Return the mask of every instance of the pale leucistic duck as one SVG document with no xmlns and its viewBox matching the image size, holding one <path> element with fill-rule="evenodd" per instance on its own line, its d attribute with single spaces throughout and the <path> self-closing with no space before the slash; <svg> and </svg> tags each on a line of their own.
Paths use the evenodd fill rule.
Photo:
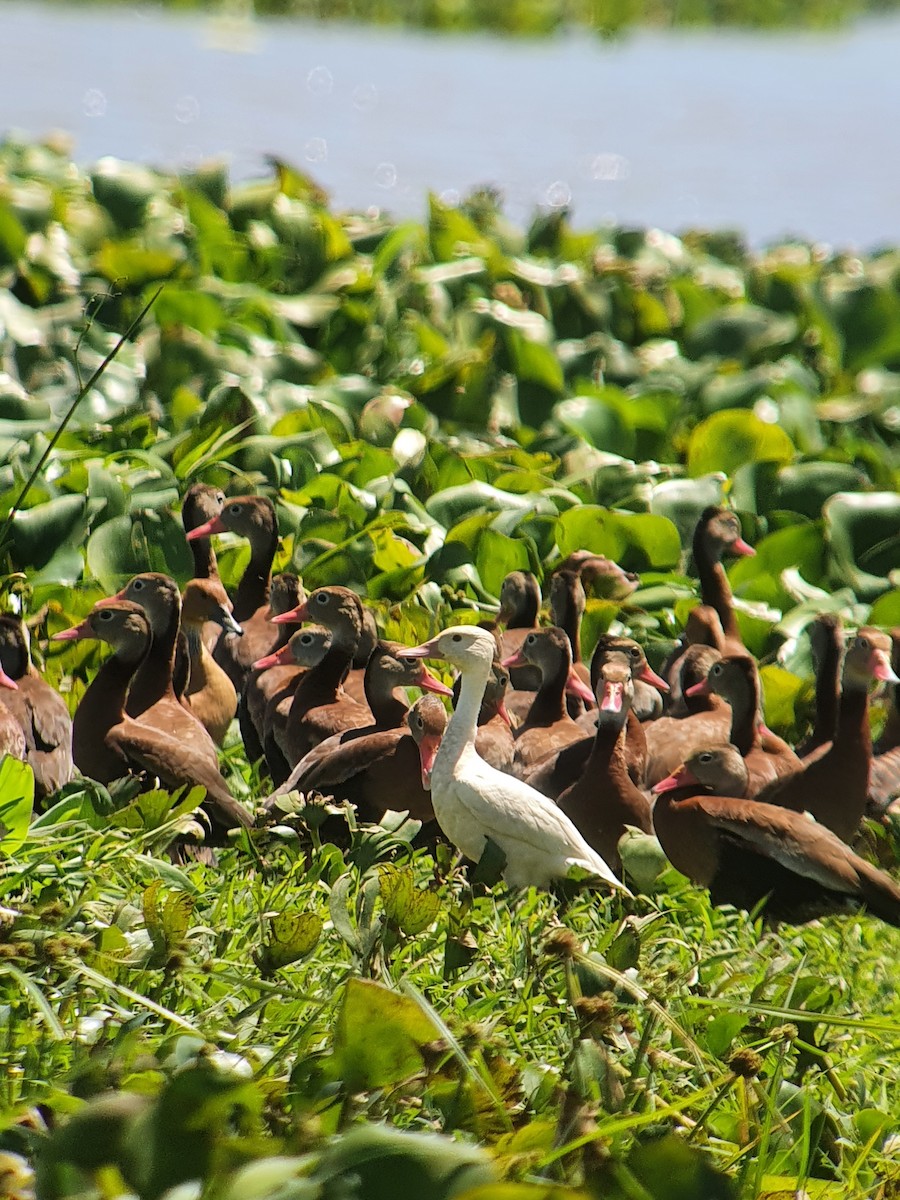
<svg viewBox="0 0 900 1200">
<path fill-rule="evenodd" d="M 634 826 L 646 833 L 652 832 L 651 808 L 649 799 L 629 777 L 625 753 L 626 723 L 634 688 L 630 659 L 625 654 L 610 654 L 601 665 L 596 694 L 598 709 L 597 731 L 591 752 L 580 778 L 560 795 L 557 802 L 561 811 L 570 818 L 588 842 L 617 874 L 621 874 L 622 865 L 618 845 L 628 826 Z"/>
<path fill-rule="evenodd" d="M 727 654 L 746 653 L 735 614 L 733 595 L 722 561 L 725 555 L 742 557 L 755 555 L 755 550 L 743 538 L 739 519 L 736 513 L 722 507 L 710 506 L 704 510 L 696 527 L 692 544 L 694 565 L 699 578 L 702 603 L 714 609 L 719 617 L 724 637 L 722 651 Z"/>
<path fill-rule="evenodd" d="M 209 621 L 223 630 L 240 636 L 242 631 L 232 615 L 232 605 L 221 582 L 214 578 L 202 579 L 194 578 L 185 585 L 182 600 L 181 627 L 186 639 L 189 668 L 189 677 L 184 693 L 184 700 L 192 713 L 198 718 L 217 745 L 221 745 L 237 709 L 237 696 L 230 678 L 213 659 L 203 640 L 204 627 Z"/>
<path fill-rule="evenodd" d="M 72 726 L 75 763 L 83 773 L 105 784 L 131 773 L 151 775 L 168 788 L 202 785 L 208 795 L 202 806 L 218 831 L 251 826 L 250 816 L 232 796 L 217 767 L 212 767 L 181 738 L 181 731 L 174 728 L 170 734 L 129 717 L 124 708 L 131 681 L 150 648 L 152 636 L 147 616 L 140 605 L 122 600 L 112 600 L 95 607 L 82 624 L 54 635 L 55 640 L 95 638 L 106 642 L 113 650 L 82 697 Z"/>
<path fill-rule="evenodd" d="M 723 697 L 731 707 L 732 717 L 728 741 L 737 746 L 746 761 L 749 774 L 749 794 L 754 797 L 770 782 L 798 771 L 801 767 L 800 760 L 788 745 L 765 728 L 761 716 L 761 693 L 758 669 L 755 660 L 746 653 L 723 656 L 711 665 L 705 681 L 688 688 L 685 694 L 690 698 L 712 692 Z"/>
<path fill-rule="evenodd" d="M 217 642 L 214 651 L 214 658 L 230 677 L 238 693 L 242 690 L 247 675 L 253 662 L 271 652 L 276 643 L 277 631 L 271 626 L 269 604 L 272 565 L 278 544 L 278 529 L 275 509 L 271 500 L 264 496 L 246 495 L 228 498 L 220 513 L 203 524 L 190 530 L 187 535 L 189 543 L 218 534 L 230 532 L 247 539 L 250 545 L 250 559 L 232 597 L 233 616 L 243 629 L 243 637 L 225 633 Z"/>
<path fill-rule="evenodd" d="M 868 710 L 868 688 L 873 680 L 899 682 L 890 665 L 890 638 L 878 630 L 867 627 L 860 629 L 847 648 L 842 669 L 842 684 L 836 727 L 832 745 L 824 755 L 786 778 L 777 780 L 758 794 L 758 799 L 800 812 L 808 812 L 820 823 L 848 842 L 853 838 L 865 813 L 869 788 L 869 773 L 872 760 Z"/>
<path fill-rule="evenodd" d="M 542 682 L 524 722 L 514 733 L 516 766 L 519 770 L 528 768 L 551 753 L 583 737 L 583 730 L 569 715 L 566 708 L 566 693 L 571 690 L 582 702 L 593 703 L 593 694 L 573 668 L 572 653 L 566 633 L 558 626 L 529 631 L 517 653 L 503 660 L 502 666 L 508 670 L 530 664 L 540 668 Z"/>
<path fill-rule="evenodd" d="M 178 737 L 194 753 L 202 757 L 211 769 L 219 770 L 216 745 L 204 726 L 185 704 L 176 697 L 173 686 L 173 673 L 176 642 L 180 629 L 181 598 L 176 581 L 161 573 L 145 572 L 132 578 L 116 597 L 98 602 L 97 608 L 122 600 L 137 604 L 146 612 L 152 635 L 150 646 L 139 665 L 129 690 L 126 711 L 128 715 L 167 734 Z"/>
<path fill-rule="evenodd" d="M 609 867 L 553 803 L 521 781 L 492 768 L 479 757 L 474 745 L 479 709 L 494 657 L 495 645 L 492 633 L 469 625 L 451 628 L 425 644 L 398 652 L 405 657 L 434 657 L 450 662 L 462 674 L 461 698 L 450 720 L 434 762 L 431 779 L 432 806 L 443 833 L 467 858 L 479 862 L 489 837 L 506 857 L 504 876 L 511 887 L 547 887 L 555 880 L 565 878 L 570 868 L 579 867 L 616 888 L 623 887 Z"/>
<path fill-rule="evenodd" d="M 387 808 L 397 808 L 398 792 L 391 793 L 391 763 L 396 742 L 409 734 L 407 723 L 409 709 L 402 688 L 420 688 L 438 695 L 451 696 L 451 689 L 436 677 L 421 663 L 397 657 L 396 653 L 401 647 L 394 643 L 378 642 L 366 668 L 366 692 L 374 721 L 333 734 L 313 748 L 296 764 L 289 777 L 278 789 L 278 795 L 293 790 L 304 792 L 315 790 L 355 804 L 362 820 L 378 820 Z M 411 743 L 402 753 L 407 756 L 412 752 Z"/>
<path fill-rule="evenodd" d="M 20 618 L 11 614 L 0 615 L 0 682 L 4 687 L 1 702 L 21 728 L 22 744 L 11 727 L 3 741 L 7 748 L 3 751 L 28 762 L 34 771 L 36 800 L 44 800 L 70 780 L 72 775 L 72 722 L 63 698 L 41 677 L 31 661 L 28 629 Z"/>
<path fill-rule="evenodd" d="M 821 756 L 832 742 L 837 721 L 841 680 L 841 666 L 843 646 L 842 625 L 839 615 L 832 613 L 823 613 L 818 615 L 808 628 L 815 671 L 815 709 L 814 726 L 809 736 L 796 747 L 796 752 L 805 765 L 815 757 Z"/>
<path fill-rule="evenodd" d="M 506 704 L 511 693 L 509 686 L 509 673 L 495 658 L 487 683 L 479 712 L 475 742 L 477 752 L 488 764 L 501 771 L 512 772 L 515 759 L 514 723 Z M 452 688 L 452 708 L 458 703 L 461 687 L 461 679 L 457 676 Z"/>
<path fill-rule="evenodd" d="M 732 720 L 731 707 L 723 697 L 703 689 L 693 690 L 707 679 L 710 668 L 722 657 L 716 649 L 700 644 L 691 644 L 676 664 L 677 688 L 685 715 L 681 717 L 663 716 L 646 727 L 647 759 L 645 783 L 649 786 L 665 777 L 696 750 L 713 747 L 729 742 Z"/>
<path fill-rule="evenodd" d="M 655 833 L 672 865 L 710 892 L 711 902 L 752 910 L 763 903 L 768 920 L 801 923 L 831 913 L 850 912 L 863 908 L 892 925 L 900 926 L 900 889 L 890 878 L 853 853 L 835 834 L 806 815 L 762 802 L 723 795 L 689 794 L 689 775 L 696 771 L 699 757 L 694 755 L 688 772 L 679 772 L 657 784 L 653 816 Z"/>
</svg>

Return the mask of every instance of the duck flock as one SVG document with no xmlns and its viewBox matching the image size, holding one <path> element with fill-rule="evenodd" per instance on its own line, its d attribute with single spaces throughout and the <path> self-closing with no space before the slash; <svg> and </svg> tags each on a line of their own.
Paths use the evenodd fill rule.
<svg viewBox="0 0 900 1200">
<path fill-rule="evenodd" d="M 171 577 L 150 571 L 136 576 L 116 595 L 98 602 L 80 625 L 53 635 L 58 640 L 100 639 L 112 651 L 85 691 L 74 715 L 31 663 L 27 626 L 15 615 L 0 616 L 0 750 L 32 764 L 37 800 L 46 801 L 77 772 L 105 784 L 129 775 L 170 788 L 201 785 L 209 848 L 223 843 L 229 831 L 279 817 L 281 796 L 317 793 L 354 805 L 359 821 L 379 821 L 388 810 L 406 811 L 477 863 L 490 840 L 502 854 L 509 886 L 546 888 L 572 874 L 589 884 L 628 891 L 618 846 L 629 828 L 656 836 L 670 862 L 722 904 L 764 909 L 768 920 L 797 922 L 859 908 L 900 927 L 900 887 L 853 849 L 865 814 L 883 816 L 900 792 L 900 715 L 894 686 L 884 730 L 873 752 L 868 699 L 877 685 L 900 685 L 900 635 L 863 627 L 847 637 L 833 614 L 818 616 L 810 629 L 817 675 L 815 724 L 806 741 L 792 748 L 764 725 L 758 665 L 742 642 L 722 558 L 752 554 L 733 511 L 711 506 L 700 517 L 691 547 L 701 595 L 679 643 L 657 675 L 637 640 L 602 634 L 589 665 L 581 661 L 579 629 L 588 593 L 625 597 L 638 581 L 604 557 L 583 550 L 562 561 L 547 582 L 551 625 L 538 625 L 542 599 L 537 579 L 521 571 L 506 577 L 496 620 L 450 627 L 420 646 L 406 647 L 381 639 L 374 615 L 352 590 L 336 584 L 306 593 L 295 574 L 271 575 L 279 538 L 274 504 L 262 495 L 229 496 L 198 482 L 183 497 L 182 520 L 194 560 L 194 576 L 181 593 Z M 256 815 L 232 796 L 219 768 L 218 749 L 236 715 L 249 759 L 273 785 Z M 212 537 L 233 533 L 250 542 L 249 564 L 230 597 L 219 579 Z M 447 663 L 459 673 L 453 690 L 426 668 L 424 659 Z M 406 689 L 422 690 L 410 708 Z"/>
</svg>

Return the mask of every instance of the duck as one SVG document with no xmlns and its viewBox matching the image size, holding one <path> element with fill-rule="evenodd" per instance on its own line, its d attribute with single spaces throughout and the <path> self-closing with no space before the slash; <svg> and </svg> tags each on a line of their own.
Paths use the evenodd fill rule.
<svg viewBox="0 0 900 1200">
<path fill-rule="evenodd" d="M 168 788 L 201 785 L 208 793 L 202 807 L 211 820 L 214 833 L 252 825 L 248 812 L 232 797 L 218 767 L 212 767 L 181 739 L 180 732 L 169 734 L 130 717 L 126 711 L 126 700 L 133 677 L 151 648 L 152 632 L 147 614 L 141 606 L 126 600 L 112 600 L 96 605 L 81 624 L 53 635 L 54 640 L 98 639 L 107 643 L 113 651 L 85 692 L 77 708 L 73 724 L 73 747 L 75 763 L 82 773 L 105 784 L 129 774 L 150 774 Z"/>
<path fill-rule="evenodd" d="M 418 749 L 420 761 L 421 781 L 423 791 L 430 792 L 434 762 L 444 733 L 448 723 L 448 716 L 446 708 L 435 696 L 427 694 L 419 698 L 411 708 L 408 723 L 411 735 Z M 433 809 L 429 807 L 430 816 L 422 820 L 433 819 Z"/>
<path fill-rule="evenodd" d="M 723 697 L 731 707 L 731 723 L 728 740 L 737 747 L 746 761 L 749 774 L 749 794 L 754 797 L 765 785 L 799 770 L 802 764 L 789 745 L 766 729 L 761 718 L 761 690 L 758 670 L 755 660 L 746 653 L 724 655 L 712 664 L 705 680 L 686 689 L 685 696 L 692 698 L 712 692 Z"/>
<path fill-rule="evenodd" d="M 359 821 L 378 822 L 389 809 L 408 811 L 411 817 L 424 821 L 433 819 L 430 797 L 421 784 L 422 771 L 419 746 L 413 738 L 409 723 L 417 717 L 403 703 L 401 720 L 350 730 L 325 739 L 299 762 L 279 792 L 298 790 L 304 793 L 315 791 L 355 805 Z M 389 676 L 396 688 L 409 685 L 424 688 L 434 695 L 449 695 L 451 690 L 422 666 L 413 667 L 413 661 L 384 655 L 377 647 L 368 666 L 371 673 Z M 387 687 L 383 680 L 378 686 Z"/>
<path fill-rule="evenodd" d="M 267 733 L 267 743 L 271 733 L 291 769 L 314 747 L 333 734 L 372 723 L 370 708 L 346 694 L 342 685 L 357 649 L 362 627 L 363 608 L 358 596 L 346 587 L 337 585 L 317 588 L 294 613 L 295 619 L 308 620 L 313 617 L 331 632 L 331 642 L 322 659 L 302 677 L 294 693 L 283 731 L 274 724 Z M 301 632 L 292 636 L 286 648 L 278 653 L 278 661 L 288 661 L 295 643 L 302 644 Z M 275 778 L 276 764 L 271 764 Z"/>
<path fill-rule="evenodd" d="M 651 804 L 647 796 L 634 782 L 628 772 L 625 752 L 627 715 L 633 698 L 634 686 L 630 657 L 620 653 L 612 653 L 601 663 L 596 695 L 598 710 L 597 730 L 589 758 L 579 779 L 559 795 L 557 802 L 560 810 L 573 822 L 585 839 L 619 877 L 623 873 L 618 845 L 628 826 L 634 826 L 648 834 L 652 832 Z"/>
<path fill-rule="evenodd" d="M 663 711 L 661 693 L 669 693 L 669 684 L 650 667 L 643 647 L 634 639 L 606 632 L 599 638 L 592 657 L 590 672 L 590 686 L 595 692 L 599 675 L 599 670 L 605 654 L 611 651 L 621 651 L 631 656 L 633 664 L 634 702 L 629 714 L 629 722 L 633 724 L 656 719 Z"/>
<path fill-rule="evenodd" d="M 871 681 L 899 682 L 890 664 L 891 641 L 887 635 L 871 627 L 861 627 L 846 648 L 841 675 L 841 691 L 835 732 L 831 746 L 825 754 L 785 778 L 779 779 L 758 793 L 758 800 L 810 815 L 846 842 L 850 842 L 857 832 L 866 810 L 872 752 L 868 713 L 868 689 Z"/>
<path fill-rule="evenodd" d="M 218 565 L 210 536 L 201 534 L 190 537 L 192 532 L 216 519 L 224 507 L 227 498 L 221 489 L 198 481 L 188 488 L 182 500 L 181 519 L 192 555 L 194 566 L 193 579 L 219 579 Z"/>
<path fill-rule="evenodd" d="M 723 556 L 750 557 L 756 553 L 753 547 L 743 539 L 739 518 L 733 511 L 719 506 L 709 506 L 702 513 L 695 530 L 692 544 L 693 560 L 699 579 L 702 604 L 714 609 L 719 619 L 724 637 L 720 650 L 726 654 L 746 653 L 736 616 L 732 591 L 722 561 Z"/>
<path fill-rule="evenodd" d="M 704 749 L 728 742 L 732 723 L 732 710 L 726 699 L 713 692 L 694 688 L 705 681 L 712 666 L 721 659 L 720 653 L 712 647 L 701 644 L 691 644 L 677 663 L 677 681 L 673 691 L 681 695 L 685 716 L 666 715 L 646 727 L 647 761 L 644 782 L 648 787 L 665 777 L 696 749 Z"/>
<path fill-rule="evenodd" d="M 454 626 L 424 644 L 399 651 L 401 657 L 429 657 L 447 661 L 459 670 L 462 680 L 460 700 L 448 724 L 436 756 L 431 775 L 432 808 L 443 833 L 464 856 L 478 863 L 490 839 L 505 856 L 504 878 L 511 888 L 548 887 L 556 880 L 564 879 L 571 868 L 579 868 L 615 889 L 626 890 L 605 861 L 587 843 L 575 827 L 552 802 L 520 780 L 489 766 L 474 749 L 477 718 L 497 646 L 491 632 L 472 626 Z"/>
<path fill-rule="evenodd" d="M 352 699 L 363 705 L 367 703 L 365 676 L 368 661 L 379 639 L 379 633 L 374 614 L 369 607 L 360 600 L 361 626 L 358 643 L 352 659 L 350 668 L 343 682 L 344 692 Z M 305 597 L 292 609 L 270 617 L 272 624 L 296 624 L 311 618 L 298 615 L 307 611 Z"/>
<path fill-rule="evenodd" d="M 232 597 L 233 616 L 243 629 L 243 637 L 224 632 L 216 643 L 213 656 L 232 681 L 239 695 L 242 690 L 248 673 L 253 662 L 271 652 L 276 642 L 277 634 L 270 622 L 269 604 L 272 566 L 278 544 L 278 524 L 274 505 L 267 496 L 243 495 L 228 498 L 219 514 L 187 533 L 188 542 L 192 542 L 229 531 L 247 539 L 250 544 L 250 559 Z"/>
<path fill-rule="evenodd" d="M 213 770 L 218 770 L 218 757 L 216 745 L 209 733 L 183 700 L 176 697 L 173 685 L 173 675 L 176 641 L 180 628 L 181 598 L 178 586 L 172 578 L 160 572 L 145 572 L 133 577 L 123 589 L 111 599 L 99 601 L 97 607 L 124 600 L 138 604 L 146 613 L 152 635 L 150 646 L 142 657 L 130 686 L 126 708 L 127 715 L 170 735 L 175 735 Z"/>
<path fill-rule="evenodd" d="M 715 609 L 708 605 L 698 604 L 688 614 L 682 634 L 660 672 L 670 685 L 670 701 L 666 715 L 683 716 L 688 712 L 680 688 L 680 659 L 694 646 L 702 646 L 716 651 L 719 656 L 726 653 L 725 635 L 718 615 Z"/>
<path fill-rule="evenodd" d="M 656 783 L 653 821 L 655 833 L 668 859 L 677 869 L 710 892 L 711 903 L 754 911 L 762 905 L 769 922 L 803 923 L 828 914 L 864 910 L 892 925 L 900 927 L 900 890 L 892 879 L 855 854 L 835 833 L 803 814 L 760 801 L 723 795 L 685 794 L 685 776 Z"/>
<path fill-rule="evenodd" d="M 890 688 L 890 697 L 885 722 L 881 733 L 875 748 L 876 756 L 882 755 L 900 747 L 900 687 L 895 685 Z M 896 628 L 891 631 L 892 652 L 891 657 L 891 666 L 894 673 L 900 676 L 900 628 Z"/>
<path fill-rule="evenodd" d="M 294 631 L 282 647 L 254 664 L 254 672 L 279 671 L 290 664 L 297 676 L 283 688 L 276 688 L 267 705 L 263 723 L 265 761 L 273 781 L 280 787 L 289 778 L 292 768 L 281 745 L 286 742 L 287 719 L 297 687 L 304 676 L 321 663 L 332 644 L 332 632 L 323 626 L 307 625 Z"/>
<path fill-rule="evenodd" d="M 735 745 L 728 743 L 694 751 L 668 776 L 656 782 L 653 788 L 654 793 L 689 789 L 688 794 L 695 794 L 700 791 L 732 798 L 747 798 L 749 787 L 749 774 L 746 762 Z"/>
<path fill-rule="evenodd" d="M 841 618 L 836 613 L 820 613 L 808 628 L 815 670 L 815 715 L 813 728 L 808 737 L 795 748 L 804 765 L 823 754 L 831 744 L 836 726 L 839 702 L 843 645 L 843 632 Z"/>
<path fill-rule="evenodd" d="M 0 757 L 7 755 L 20 761 L 24 761 L 26 756 L 26 746 L 24 734 L 21 724 L 0 699 Z M 15 691 L 17 687 L 14 680 L 10 679 L 0 668 L 0 689 Z"/>
<path fill-rule="evenodd" d="M 397 657 L 396 653 L 401 647 L 398 643 L 379 642 L 372 654 L 366 669 L 366 691 L 372 722 L 333 734 L 313 748 L 296 764 L 287 780 L 277 789 L 277 795 L 293 790 L 327 792 L 339 800 L 348 800 L 356 805 L 361 814 L 370 814 L 380 810 L 378 817 L 363 815 L 362 820 L 379 819 L 391 804 L 380 805 L 374 798 L 376 793 L 386 793 L 390 786 L 390 771 L 383 765 L 390 756 L 394 742 L 408 733 L 409 707 L 401 689 L 416 687 L 437 695 L 452 696 L 451 688 L 435 677 L 424 664 Z"/>
<path fill-rule="evenodd" d="M 500 609 L 494 627 L 498 656 L 501 661 L 515 654 L 529 631 L 537 627 L 541 598 L 540 588 L 536 577 L 529 571 L 512 571 L 503 579 L 500 592 Z M 540 687 L 541 679 L 540 672 L 536 667 L 527 666 L 517 668 L 509 674 L 512 690 L 533 693 Z M 525 702 L 530 703 L 531 697 Z"/>
<path fill-rule="evenodd" d="M 189 677 L 183 696 L 188 708 L 204 726 L 216 744 L 220 747 L 237 710 L 237 694 L 229 677 L 213 659 L 203 640 L 204 627 L 209 621 L 226 631 L 241 636 L 241 628 L 232 616 L 232 605 L 221 582 L 215 578 L 194 578 L 185 585 L 182 597 L 181 627 L 186 639 L 189 665 Z"/>
<path fill-rule="evenodd" d="M 503 660 L 501 665 L 508 670 L 529 664 L 539 667 L 542 681 L 523 724 L 514 733 L 516 766 L 519 770 L 528 768 L 551 753 L 583 737 L 583 730 L 568 714 L 565 701 L 567 690 L 571 690 L 580 700 L 593 702 L 593 694 L 574 669 L 570 639 L 561 627 L 553 626 L 528 632 L 518 652 Z"/>
<path fill-rule="evenodd" d="M 478 754 L 490 765 L 504 772 L 512 771 L 515 758 L 515 743 L 511 716 L 506 706 L 506 700 L 509 695 L 509 673 L 495 658 L 485 689 L 477 721 L 475 744 Z M 455 705 L 460 693 L 461 681 L 457 680 L 452 688 Z"/>
<path fill-rule="evenodd" d="M 640 577 L 636 573 L 625 571 L 615 562 L 603 555 L 584 549 L 572 551 L 556 568 L 557 572 L 571 571 L 577 573 L 586 594 L 596 598 L 620 603 L 628 599 L 640 585 Z"/>
<path fill-rule="evenodd" d="M 42 802 L 71 780 L 73 770 L 72 747 L 72 723 L 65 701 L 40 675 L 31 660 L 29 631 L 21 618 L 12 614 L 2 614 L 0 618 L 0 681 L 4 686 L 3 705 L 20 728 L 22 743 L 10 727 L 1 741 L 7 752 L 27 762 L 33 768 L 35 785 L 35 799 Z"/>
<path fill-rule="evenodd" d="M 249 763 L 264 760 L 264 745 L 266 733 L 266 715 L 270 702 L 275 698 L 275 706 L 282 700 L 290 698 L 304 669 L 294 662 L 261 670 L 250 669 L 238 700 L 238 717 L 242 740 Z M 281 572 L 272 577 L 269 602 L 270 620 L 299 606 L 305 598 L 305 592 L 298 576 L 291 572 Z M 286 645 L 290 637 L 299 627 L 299 623 L 279 623 L 270 653 L 276 653 Z"/>
</svg>

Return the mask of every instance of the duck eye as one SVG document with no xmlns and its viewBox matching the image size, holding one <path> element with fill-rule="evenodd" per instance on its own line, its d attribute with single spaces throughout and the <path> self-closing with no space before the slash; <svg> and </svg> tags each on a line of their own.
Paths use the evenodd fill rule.
<svg viewBox="0 0 900 1200">
<path fill-rule="evenodd" d="M 722 674 L 723 668 L 721 663 L 717 663 L 713 665 L 709 673 L 717 676 Z"/>
<path fill-rule="evenodd" d="M 326 593 L 320 591 L 316 597 L 317 603 L 324 605 L 328 603 L 328 597 Z"/>
<path fill-rule="evenodd" d="M 215 493 L 214 500 L 220 505 L 224 507 L 225 501 L 225 497 L 223 492 L 219 491 Z"/>
<path fill-rule="evenodd" d="M 459 634 L 455 634 L 451 637 L 453 642 L 458 643 L 462 641 L 462 636 Z"/>
<path fill-rule="evenodd" d="M 868 639 L 864 637 L 859 637 L 857 640 L 858 644 L 862 649 L 866 650 L 870 648 L 870 644 Z"/>
<path fill-rule="evenodd" d="M 228 512 L 233 516 L 236 516 L 240 514 L 241 510 L 241 505 L 234 503 L 229 506 Z"/>
<path fill-rule="evenodd" d="M 311 635 L 306 635 L 301 638 L 301 642 L 306 645 L 310 644 L 312 641 Z"/>
<path fill-rule="evenodd" d="M 113 615 L 112 611 L 108 609 L 101 609 L 98 615 L 99 620 L 104 621 L 108 621 L 112 619 Z"/>
<path fill-rule="evenodd" d="M 642 651 L 638 646 L 632 646 L 630 652 L 632 658 L 636 659 L 640 658 Z"/>
<path fill-rule="evenodd" d="M 132 587 L 134 591 L 138 591 L 143 590 L 145 584 L 143 580 L 138 578 L 133 580 Z"/>
<path fill-rule="evenodd" d="M 707 752 L 703 752 L 698 757 L 698 761 L 701 763 L 708 763 L 712 761 L 712 754 Z"/>
</svg>

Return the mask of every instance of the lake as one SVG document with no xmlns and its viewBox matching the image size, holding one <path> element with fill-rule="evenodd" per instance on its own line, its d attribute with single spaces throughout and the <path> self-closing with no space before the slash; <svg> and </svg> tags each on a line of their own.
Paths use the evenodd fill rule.
<svg viewBox="0 0 900 1200">
<path fill-rule="evenodd" d="M 53 7 L 15 1 L 0 4 L 4 49 L 0 86 L 0 127 L 36 137 L 60 128 L 73 134 L 75 159 L 86 164 L 108 154 L 170 168 L 189 168 L 205 157 L 226 157 L 237 178 L 264 174 L 267 152 L 306 168 L 330 193 L 337 207 L 383 207 L 399 215 L 421 216 L 429 188 L 451 199 L 482 183 L 500 188 L 512 218 L 524 222 L 537 205 L 571 205 L 576 226 L 612 221 L 678 230 L 694 226 L 739 228 L 756 244 L 791 234 L 862 249 L 900 240 L 900 163 L 895 132 L 900 111 L 900 16 L 870 19 L 831 33 L 637 32 L 609 44 L 581 30 L 540 42 L 274 20 L 233 21 L 154 10 Z"/>
</svg>

